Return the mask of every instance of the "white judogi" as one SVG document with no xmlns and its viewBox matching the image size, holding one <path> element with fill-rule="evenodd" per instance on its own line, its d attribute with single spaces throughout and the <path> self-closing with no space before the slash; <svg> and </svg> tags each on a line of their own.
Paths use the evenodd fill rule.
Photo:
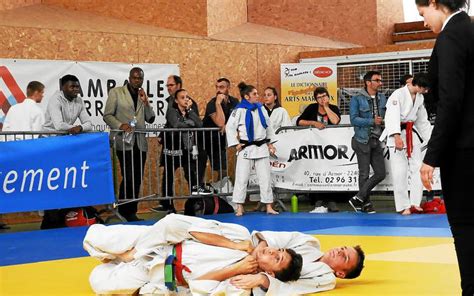
<svg viewBox="0 0 474 296">
<path fill-rule="evenodd" d="M 45 117 L 42 110 L 35 101 L 27 97 L 23 102 L 12 106 L 9 110 L 5 118 L 3 125 L 2 131 L 26 131 L 37 132 L 42 131 L 42 128 L 45 121 Z M 11 141 L 14 137 L 16 140 L 20 140 L 32 138 L 37 138 L 37 136 L 28 136 L 18 135 L 16 136 L 12 136 L 6 137 Z"/>
<path fill-rule="evenodd" d="M 145 254 L 151 250 L 156 250 L 155 253 L 168 244 L 175 244 L 183 240 L 194 238 L 189 233 L 193 231 L 218 234 L 233 240 L 247 240 L 251 239 L 254 245 L 258 244 L 257 234 L 261 234 L 271 248 L 291 248 L 303 256 L 303 267 L 300 278 L 297 282 L 284 283 L 267 275 L 270 281 L 270 285 L 266 293 L 258 287 L 253 289 L 254 295 L 297 295 L 334 289 L 336 282 L 334 274 L 330 267 L 324 263 L 316 261 L 324 254 L 320 251 L 320 245 L 318 240 L 311 236 L 296 232 L 274 232 L 270 231 L 254 232 L 250 235 L 247 229 L 239 225 L 226 223 L 194 217 L 171 214 L 151 226 L 116 225 L 112 226 L 94 225 L 90 227 L 84 240 L 84 247 L 91 256 L 101 259 L 115 259 L 114 254 L 120 254 L 135 247 L 137 251 L 135 258 L 146 258 Z M 130 263 L 101 264 L 96 268 L 89 278 L 94 291 L 117 291 L 124 286 L 128 286 L 130 291 L 145 285 L 140 292 L 147 293 L 156 289 L 158 277 L 164 273 L 155 273 L 155 278 L 152 284 L 146 286 L 145 281 L 150 280 L 149 270 L 145 267 L 153 264 L 134 261 Z M 227 295 L 248 295 L 248 291 L 235 288 L 226 281 L 222 282 L 203 280 L 194 280 L 187 278 L 191 290 L 182 289 L 183 295 L 216 295 L 220 293 Z M 183 257 L 186 252 L 183 248 Z M 154 260 L 155 264 L 159 260 Z"/>
<path fill-rule="evenodd" d="M 390 163 L 393 182 L 396 211 L 402 211 L 411 207 L 420 205 L 422 197 L 423 187 L 419 172 L 423 159 L 421 150 L 422 144 L 427 145 L 431 132 L 431 127 L 426 110 L 423 103 L 424 99 L 423 94 L 416 94 L 414 102 L 409 91 L 408 85 L 395 91 L 389 98 L 386 105 L 385 124 L 385 129 L 379 140 L 387 139 L 387 145 L 390 150 Z M 406 130 L 402 130 L 400 125 L 405 122 L 414 122 L 413 133 L 413 150 L 409 159 L 407 156 Z M 396 151 L 393 135 L 398 133 L 404 141 L 404 151 Z M 408 175 L 410 178 L 410 188 L 408 188 Z M 423 143 L 421 142 L 419 137 L 421 137 Z M 407 194 L 410 190 L 410 196 Z"/>
<path fill-rule="evenodd" d="M 247 186 L 251 169 L 254 166 L 259 182 L 261 203 L 273 203 L 273 195 L 271 185 L 271 179 L 269 159 L 269 153 L 267 143 L 260 146 L 252 145 L 246 147 L 237 154 L 234 190 L 232 195 L 234 203 L 244 204 L 247 191 Z M 240 144 L 239 139 L 248 141 L 248 137 L 246 129 L 245 120 L 247 110 L 243 108 L 236 108 L 232 113 L 226 125 L 226 131 L 228 146 L 231 147 Z M 262 110 L 268 126 L 266 129 L 262 126 L 257 108 L 252 113 L 253 117 L 254 131 L 254 141 L 269 139 L 272 144 L 274 141 L 274 131 L 271 125 L 267 112 Z"/>
<path fill-rule="evenodd" d="M 189 233 L 194 231 L 219 234 L 236 241 L 249 240 L 251 235 L 246 228 L 239 225 L 223 223 L 192 217 L 177 215 L 169 215 L 152 226 L 114 225 L 115 226 L 94 225 L 90 227 L 84 239 L 84 247 L 90 255 L 99 259 L 115 259 L 114 254 L 124 253 L 134 247 L 137 251 L 132 262 L 127 263 L 115 261 L 97 266 L 90 275 L 90 284 L 95 293 L 102 294 L 132 293 L 141 287 L 140 294 L 165 295 L 173 295 L 164 284 L 164 262 L 171 253 L 174 244 L 183 241 L 182 263 L 188 267 L 192 272 L 183 271 L 183 276 L 191 288 L 178 287 L 179 295 L 213 295 L 224 292 L 228 295 L 249 295 L 250 291 L 238 289 L 225 282 L 194 280 L 203 274 L 226 267 L 242 259 L 248 255 L 246 252 L 211 246 L 194 241 Z"/>
<path fill-rule="evenodd" d="M 274 108 L 271 113 L 272 114 L 268 117 L 270 118 L 270 123 L 274 131 L 276 132 L 280 127 L 291 126 L 293 125 L 285 108 L 281 107 Z"/>
</svg>

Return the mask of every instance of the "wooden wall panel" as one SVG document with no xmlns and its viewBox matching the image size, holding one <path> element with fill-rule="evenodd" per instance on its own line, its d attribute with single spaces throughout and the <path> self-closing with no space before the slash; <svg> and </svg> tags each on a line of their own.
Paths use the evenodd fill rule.
<svg viewBox="0 0 474 296">
<path fill-rule="evenodd" d="M 208 30 L 208 36 L 224 31 L 247 22 L 247 0 L 207 0 L 207 8 Z"/>
<path fill-rule="evenodd" d="M 5 10 L 13 9 L 17 8 L 41 3 L 41 0 L 0 0 L 0 11 Z"/>
</svg>

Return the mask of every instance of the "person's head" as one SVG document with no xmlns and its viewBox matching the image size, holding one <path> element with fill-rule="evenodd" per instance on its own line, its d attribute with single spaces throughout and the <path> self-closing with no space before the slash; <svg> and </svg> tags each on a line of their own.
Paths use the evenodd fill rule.
<svg viewBox="0 0 474 296">
<path fill-rule="evenodd" d="M 279 107 L 281 106 L 276 88 L 272 87 L 267 87 L 264 91 L 264 101 L 265 105 L 269 106 Z"/>
<path fill-rule="evenodd" d="M 28 83 L 26 94 L 27 92 L 27 97 L 30 98 L 36 102 L 39 103 L 42 101 L 44 95 L 44 91 L 45 87 L 41 82 L 36 81 L 32 81 Z"/>
<path fill-rule="evenodd" d="M 441 31 L 444 21 L 453 13 L 469 5 L 470 0 L 415 0 L 419 14 L 424 20 L 424 27 L 431 29 L 434 33 L 438 33 Z"/>
<path fill-rule="evenodd" d="M 131 69 L 129 73 L 129 78 L 128 82 L 130 87 L 134 90 L 136 90 L 136 91 L 142 87 L 144 79 L 144 73 L 142 69 L 138 67 L 135 67 Z"/>
<path fill-rule="evenodd" d="M 170 96 L 174 96 L 177 90 L 182 89 L 182 80 L 180 76 L 174 75 L 172 75 L 168 77 L 166 86 L 169 94 Z"/>
<path fill-rule="evenodd" d="M 348 247 L 344 246 L 331 249 L 324 254 L 321 258 L 320 261 L 325 263 L 333 270 L 336 277 L 350 279 L 358 277 L 361 273 L 364 266 L 365 255 L 362 249 L 358 246 L 352 247 Z"/>
<path fill-rule="evenodd" d="M 183 108 L 186 109 L 187 108 L 189 103 L 189 99 L 188 92 L 184 89 L 178 89 L 175 93 L 174 95 L 176 104 L 177 104 L 178 108 L 183 109 Z"/>
<path fill-rule="evenodd" d="M 301 255 L 297 254 L 294 250 L 290 249 L 278 249 L 270 247 L 265 247 L 260 249 L 255 253 L 256 259 L 260 269 L 270 275 L 284 282 L 297 280 L 300 276 L 303 262 Z"/>
<path fill-rule="evenodd" d="M 324 87 L 318 87 L 314 90 L 313 94 L 315 99 L 320 106 L 323 105 L 324 101 L 329 99 L 330 98 L 328 90 Z"/>
<path fill-rule="evenodd" d="M 223 94 L 227 96 L 229 95 L 230 89 L 230 80 L 224 77 L 220 77 L 216 82 L 216 86 L 215 84 L 217 94 Z"/>
<path fill-rule="evenodd" d="M 415 74 L 411 83 L 413 88 L 416 93 L 420 93 L 423 94 L 428 92 L 430 86 L 430 82 L 429 77 L 427 73 L 419 73 Z"/>
<path fill-rule="evenodd" d="M 400 85 L 400 87 L 402 87 L 406 85 L 411 83 L 413 79 L 413 75 L 409 74 L 406 74 L 402 76 L 399 81 Z"/>
<path fill-rule="evenodd" d="M 61 84 L 61 88 L 64 94 L 67 99 L 71 100 L 77 97 L 77 96 L 80 92 L 80 86 L 79 81 L 77 77 L 73 75 L 67 74 L 60 79 Z"/>
<path fill-rule="evenodd" d="M 366 90 L 371 95 L 375 95 L 382 84 L 382 77 L 380 72 L 378 71 L 368 71 L 364 76 L 363 78 Z"/>
<path fill-rule="evenodd" d="M 240 94 L 242 99 L 246 99 L 249 103 L 257 103 L 259 98 L 257 90 L 254 86 L 250 85 L 245 84 L 247 83 L 241 82 L 240 82 L 238 86 L 240 91 Z"/>
</svg>

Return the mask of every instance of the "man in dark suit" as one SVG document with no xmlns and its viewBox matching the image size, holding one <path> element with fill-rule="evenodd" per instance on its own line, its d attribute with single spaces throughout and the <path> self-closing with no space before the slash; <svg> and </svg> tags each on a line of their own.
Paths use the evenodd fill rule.
<svg viewBox="0 0 474 296">
<path fill-rule="evenodd" d="M 474 295 L 474 198 L 472 194 L 472 183 L 474 179 L 474 48 L 474 27 L 469 16 L 461 10 L 466 4 L 467 0 L 416 0 L 417 7 L 420 14 L 424 19 L 425 25 L 438 35 L 429 64 L 429 73 L 432 80 L 432 91 L 437 104 L 437 112 L 435 124 L 422 167 L 420 171 L 423 183 L 427 189 L 431 190 L 434 167 L 440 167 L 441 173 L 441 182 L 449 221 L 455 244 L 461 277 L 462 295 Z"/>
<path fill-rule="evenodd" d="M 120 201 L 139 198 L 140 187 L 143 175 L 147 152 L 148 145 L 144 133 L 140 133 L 132 134 L 134 128 L 141 129 L 145 129 L 145 122 L 152 123 L 155 118 L 155 114 L 142 87 L 144 77 L 144 73 L 141 68 L 135 67 L 130 70 L 128 83 L 124 86 L 111 89 L 105 107 L 103 119 L 109 125 L 112 130 L 122 130 L 120 131 L 111 131 L 110 138 L 113 142 L 114 147 L 119 161 L 123 179 L 120 185 L 119 196 Z M 119 213 L 128 221 L 137 221 L 141 220 L 136 216 L 137 210 L 137 202 L 130 202 L 120 205 L 118 208 Z M 126 138 L 131 135 L 129 139 Z"/>
</svg>

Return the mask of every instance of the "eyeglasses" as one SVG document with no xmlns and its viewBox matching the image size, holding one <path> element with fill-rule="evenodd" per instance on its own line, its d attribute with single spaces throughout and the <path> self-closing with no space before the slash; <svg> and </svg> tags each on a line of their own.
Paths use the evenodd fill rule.
<svg viewBox="0 0 474 296">
<path fill-rule="evenodd" d="M 376 79 L 372 80 L 369 81 L 373 82 L 381 83 L 384 81 L 381 79 Z"/>
<path fill-rule="evenodd" d="M 329 96 L 326 94 L 323 95 L 319 96 L 316 96 L 316 99 L 321 99 Z"/>
<path fill-rule="evenodd" d="M 171 87 L 176 86 L 176 84 L 166 84 L 166 87 Z"/>
</svg>

